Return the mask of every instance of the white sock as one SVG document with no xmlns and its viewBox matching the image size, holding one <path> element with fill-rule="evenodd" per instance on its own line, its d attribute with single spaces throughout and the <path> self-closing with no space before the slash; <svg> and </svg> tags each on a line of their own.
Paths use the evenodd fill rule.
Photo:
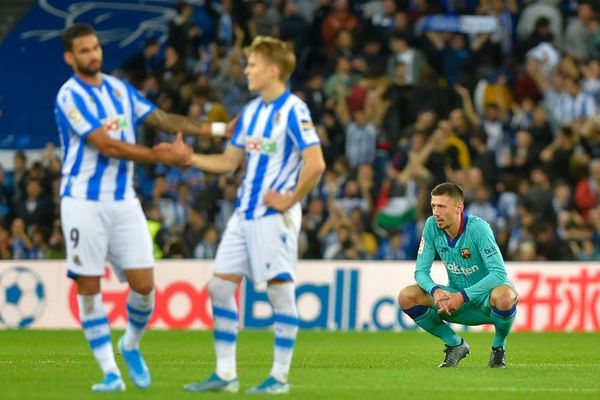
<svg viewBox="0 0 600 400">
<path fill-rule="evenodd" d="M 79 313 L 84 335 L 88 342 L 96 359 L 100 366 L 104 374 L 111 372 L 121 376 L 120 372 L 115 360 L 110 335 L 110 328 L 107 316 L 102 300 L 102 295 L 99 293 L 95 295 L 78 295 Z"/>
<path fill-rule="evenodd" d="M 150 294 L 143 295 L 131 289 L 128 296 L 127 304 L 128 322 L 124 337 L 124 347 L 126 350 L 130 350 L 138 348 L 142 336 L 145 331 L 145 328 L 152 315 L 155 299 L 155 293 L 154 289 Z"/>
<path fill-rule="evenodd" d="M 238 313 L 234 295 L 239 284 L 224 280 L 215 276 L 211 280 L 208 285 L 209 294 L 212 302 L 213 312 L 213 327 L 214 343 L 217 359 L 216 372 L 219 377 L 226 380 L 231 380 L 237 377 L 236 364 L 236 349 L 238 326 Z"/>
<path fill-rule="evenodd" d="M 293 282 L 285 282 L 287 283 L 269 284 L 267 290 L 268 297 L 274 309 L 274 326 L 275 336 L 274 359 L 271 375 L 278 380 L 282 382 L 287 382 L 296 338 L 299 324 L 298 317 L 298 313 L 295 300 L 295 286 Z"/>
</svg>

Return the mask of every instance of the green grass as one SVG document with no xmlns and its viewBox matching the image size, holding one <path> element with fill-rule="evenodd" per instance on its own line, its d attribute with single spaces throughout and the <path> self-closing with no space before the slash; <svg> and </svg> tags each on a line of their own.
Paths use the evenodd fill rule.
<svg viewBox="0 0 600 400">
<path fill-rule="evenodd" d="M 600 399 L 600 340 L 597 334 L 513 334 L 509 337 L 508 368 L 504 370 L 487 370 L 492 333 L 468 333 L 464 335 L 471 347 L 472 354 L 463 361 L 458 369 L 436 369 L 443 356 L 442 343 L 425 333 L 332 333 L 307 331 L 300 333 L 291 378 L 293 392 L 285 398 L 304 399 L 461 399 Z M 127 392 L 112 394 L 91 394 L 89 386 L 102 378 L 80 331 L 0 330 L 0 399 L 170 399 L 214 398 L 223 399 L 246 397 L 242 394 L 189 394 L 183 392 L 182 385 L 205 377 L 213 371 L 214 357 L 210 332 L 186 331 L 148 331 L 143 344 L 144 353 L 153 376 L 152 387 L 145 391 L 138 390 L 126 377 Z M 261 331 L 241 331 L 238 346 L 238 369 L 243 391 L 262 380 L 269 373 L 272 357 L 272 333 Z M 121 334 L 113 332 L 113 341 Z"/>
</svg>

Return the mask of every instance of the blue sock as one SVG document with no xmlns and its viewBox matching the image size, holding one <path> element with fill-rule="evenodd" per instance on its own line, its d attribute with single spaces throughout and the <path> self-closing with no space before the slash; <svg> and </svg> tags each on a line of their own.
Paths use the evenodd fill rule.
<svg viewBox="0 0 600 400">
<path fill-rule="evenodd" d="M 142 336 L 145 330 L 146 326 L 152 315 L 154 304 L 155 292 L 153 291 L 147 295 L 143 295 L 130 289 L 127 303 L 128 321 L 124 337 L 124 348 L 127 350 L 131 350 L 138 347 Z"/>
</svg>

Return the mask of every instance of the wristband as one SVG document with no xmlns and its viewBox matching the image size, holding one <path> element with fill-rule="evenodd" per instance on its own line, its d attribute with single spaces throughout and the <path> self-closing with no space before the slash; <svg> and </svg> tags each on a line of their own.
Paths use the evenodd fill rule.
<svg viewBox="0 0 600 400">
<path fill-rule="evenodd" d="M 222 122 L 213 122 L 210 124 L 211 130 L 211 135 L 214 136 L 218 136 L 222 137 L 225 136 L 226 132 L 226 123 Z"/>
</svg>

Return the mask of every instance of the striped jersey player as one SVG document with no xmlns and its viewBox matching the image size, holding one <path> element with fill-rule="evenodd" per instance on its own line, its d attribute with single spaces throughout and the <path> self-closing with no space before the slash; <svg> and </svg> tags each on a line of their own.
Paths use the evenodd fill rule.
<svg viewBox="0 0 600 400">
<path fill-rule="evenodd" d="M 239 189 L 235 212 L 229 220 L 215 259 L 214 275 L 208 286 L 213 306 L 214 328 L 214 340 L 217 360 L 215 373 L 203 381 L 186 385 L 185 390 L 194 392 L 239 390 L 235 356 L 238 312 L 235 300 L 235 292 L 243 276 L 258 282 L 267 282 L 267 294 L 274 311 L 275 348 L 273 365 L 270 375 L 260 384 L 250 389 L 250 393 L 285 393 L 289 391 L 288 376 L 299 322 L 295 299 L 296 266 L 301 216 L 300 200 L 309 193 L 317 182 L 325 166 L 319 140 L 306 105 L 296 96 L 286 90 L 285 84 L 295 66 L 295 56 L 285 43 L 277 39 L 258 36 L 247 50 L 248 64 L 245 70 L 250 91 L 258 92 L 259 96 L 244 107 L 230 142 L 222 155 L 195 155 L 192 165 L 200 169 L 215 173 L 226 173 L 234 171 L 245 161 L 245 174 Z"/>
<path fill-rule="evenodd" d="M 180 131 L 196 135 L 212 133 L 211 126 L 162 111 L 141 96 L 127 83 L 102 73 L 102 49 L 94 29 L 86 24 L 76 24 L 63 31 L 64 61 L 73 68 L 74 74 L 59 90 L 55 105 L 55 116 L 64 153 L 60 191 L 61 199 L 61 223 L 66 241 L 68 275 L 76 281 L 78 294 L 79 314 L 85 336 L 104 375 L 103 381 L 92 386 L 92 391 L 120 391 L 126 388 L 114 356 L 107 313 L 102 303 L 101 282 L 107 260 L 119 279 L 127 281 L 131 289 L 127 298 L 128 325 L 119 345 L 133 383 L 143 389 L 151 384 L 150 373 L 139 350 L 139 344 L 154 305 L 153 248 L 145 217 L 133 188 L 133 161 L 179 165 L 186 165 L 191 161 L 192 149 L 184 143 L 180 134 L 175 142 L 153 149 L 135 144 L 135 127 L 142 123 L 173 133 Z"/>
</svg>

